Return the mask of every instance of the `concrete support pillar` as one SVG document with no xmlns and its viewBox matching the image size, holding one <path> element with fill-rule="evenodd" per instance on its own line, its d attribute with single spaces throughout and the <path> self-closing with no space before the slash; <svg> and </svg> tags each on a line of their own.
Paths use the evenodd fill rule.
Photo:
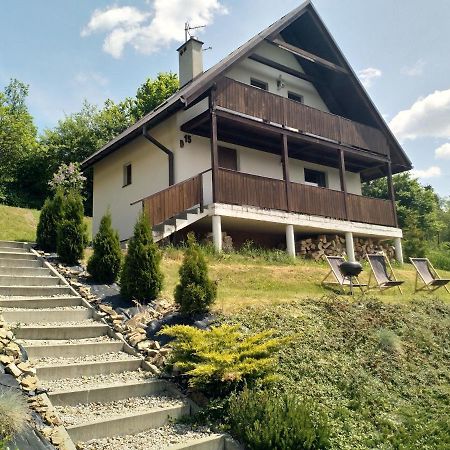
<svg viewBox="0 0 450 450">
<path fill-rule="evenodd" d="M 215 250 L 219 253 L 222 252 L 222 231 L 221 220 L 221 216 L 214 215 L 213 217 L 212 215 L 212 222 L 213 242 Z"/>
<path fill-rule="evenodd" d="M 352 262 L 356 262 L 354 246 L 353 233 L 351 232 L 346 232 L 345 234 L 346 246 L 346 250 L 348 261 Z"/>
<path fill-rule="evenodd" d="M 403 255 L 402 242 L 401 238 L 395 238 L 394 242 L 395 248 L 395 252 L 396 260 L 401 264 L 403 264 L 404 260 Z"/>
<path fill-rule="evenodd" d="M 293 225 L 287 225 L 286 228 L 286 242 L 287 252 L 290 256 L 294 257 L 296 256 L 295 243 L 295 238 L 294 229 Z"/>
</svg>

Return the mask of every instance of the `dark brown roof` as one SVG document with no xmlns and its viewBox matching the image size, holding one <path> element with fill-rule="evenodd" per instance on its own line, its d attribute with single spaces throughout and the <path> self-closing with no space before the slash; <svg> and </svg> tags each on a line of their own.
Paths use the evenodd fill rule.
<svg viewBox="0 0 450 450">
<path fill-rule="evenodd" d="M 364 108 L 371 121 L 386 133 L 391 145 L 394 172 L 399 172 L 410 169 L 412 165 L 407 156 L 395 138 L 352 69 L 316 11 L 310 0 L 307 0 L 298 7 L 256 35 L 208 70 L 203 73 L 184 86 L 163 103 L 88 158 L 82 164 L 82 168 L 86 169 L 127 143 L 142 134 L 144 126 L 151 128 L 164 120 L 178 110 L 188 105 L 207 92 L 220 77 L 234 64 L 250 55 L 258 45 L 266 39 L 271 38 L 289 31 L 288 26 L 299 20 L 307 13 L 311 14 L 316 32 L 320 34 L 314 37 L 312 46 L 319 44 L 329 52 L 330 60 L 334 60 L 349 71 L 349 76 L 345 76 L 347 85 L 341 88 L 351 90 L 358 95 L 358 101 L 350 102 L 359 105 L 359 110 L 354 111 L 355 115 Z"/>
</svg>

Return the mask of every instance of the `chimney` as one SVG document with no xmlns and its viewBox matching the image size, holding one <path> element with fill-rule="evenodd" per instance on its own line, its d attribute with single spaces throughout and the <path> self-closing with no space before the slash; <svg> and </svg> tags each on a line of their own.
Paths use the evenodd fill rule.
<svg viewBox="0 0 450 450">
<path fill-rule="evenodd" d="M 178 47 L 179 57 L 179 75 L 180 87 L 184 86 L 197 76 L 203 73 L 203 52 L 202 47 L 204 43 L 192 37 L 179 48 Z"/>
</svg>

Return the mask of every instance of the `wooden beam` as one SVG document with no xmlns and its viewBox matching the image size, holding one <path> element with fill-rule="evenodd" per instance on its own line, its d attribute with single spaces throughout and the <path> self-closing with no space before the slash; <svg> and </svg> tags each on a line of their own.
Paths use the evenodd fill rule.
<svg viewBox="0 0 450 450">
<path fill-rule="evenodd" d="M 257 54 L 253 54 L 248 57 L 249 59 L 280 71 L 300 79 L 307 81 L 311 83 L 325 83 L 317 78 L 284 65 Z"/>
<path fill-rule="evenodd" d="M 193 131 L 194 130 L 210 120 L 210 111 L 206 110 L 206 111 L 202 113 L 190 120 L 181 125 L 180 129 L 184 132 L 189 133 Z"/>
<path fill-rule="evenodd" d="M 345 74 L 349 73 L 346 69 L 327 60 L 309 52 L 305 50 L 299 48 L 291 44 L 287 43 L 280 39 L 276 38 L 271 43 L 284 50 L 294 54 L 310 62 L 315 63 L 321 66 L 331 70 Z"/>
<path fill-rule="evenodd" d="M 210 105 L 211 127 L 211 134 L 210 138 L 211 146 L 211 153 L 212 175 L 212 180 L 213 202 L 214 203 L 216 202 L 217 194 L 217 190 L 218 168 L 219 170 L 218 161 L 218 149 L 217 126 L 216 99 L 216 92 L 214 88 L 210 94 L 209 101 Z"/>
<path fill-rule="evenodd" d="M 398 219 L 396 207 L 395 190 L 393 182 L 392 171 L 392 166 L 390 161 L 388 161 L 387 166 L 387 172 L 388 190 L 389 196 L 392 203 L 393 212 L 394 216 L 394 220 L 396 228 L 398 228 Z"/>
<path fill-rule="evenodd" d="M 292 206 L 290 177 L 289 168 L 288 144 L 287 136 L 288 135 L 284 134 L 282 136 L 282 158 L 283 174 L 283 178 L 285 182 L 286 195 L 287 207 L 288 212 L 292 211 L 291 204 Z"/>
<path fill-rule="evenodd" d="M 346 179 L 345 158 L 344 151 L 345 150 L 342 149 L 338 150 L 339 154 L 339 169 L 340 179 L 341 189 L 343 193 L 344 191 L 344 196 L 345 212 L 347 220 L 349 219 L 349 212 L 348 195 Z"/>
</svg>

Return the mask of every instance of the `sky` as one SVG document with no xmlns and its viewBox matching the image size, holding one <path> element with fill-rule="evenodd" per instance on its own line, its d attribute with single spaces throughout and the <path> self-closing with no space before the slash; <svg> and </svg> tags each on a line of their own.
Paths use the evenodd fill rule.
<svg viewBox="0 0 450 450">
<path fill-rule="evenodd" d="M 184 24 L 187 20 L 193 25 L 208 25 L 195 34 L 213 49 L 204 52 L 206 69 L 257 33 L 300 4 L 299 0 L 114 0 L 0 0 L 0 90 L 14 77 L 30 85 L 29 107 L 40 130 L 52 127 L 65 115 L 80 110 L 84 99 L 101 106 L 108 97 L 118 102 L 128 96 L 134 96 L 139 85 L 159 72 L 178 71 L 178 57 L 176 50 L 184 39 Z M 450 196 L 450 39 L 447 32 L 450 19 L 450 0 L 371 0 L 314 0 L 314 5 L 378 108 L 414 164 L 414 174 L 424 184 L 431 184 L 441 196 Z"/>
</svg>

